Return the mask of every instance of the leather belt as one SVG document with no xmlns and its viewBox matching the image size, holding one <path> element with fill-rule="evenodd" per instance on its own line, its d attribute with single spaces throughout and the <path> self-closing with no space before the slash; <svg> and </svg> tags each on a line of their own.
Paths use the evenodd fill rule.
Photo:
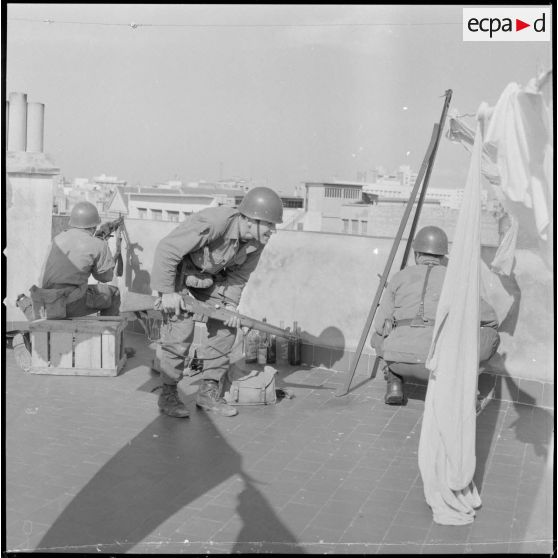
<svg viewBox="0 0 558 558">
<path fill-rule="evenodd" d="M 417 317 L 416 317 L 412 319 L 411 318 L 405 319 L 395 320 L 395 327 L 406 326 L 412 326 L 413 322 L 417 322 Z M 434 325 L 434 320 L 431 320 L 426 318 L 422 318 L 422 320 L 424 324 L 424 326 L 429 326 Z"/>
</svg>

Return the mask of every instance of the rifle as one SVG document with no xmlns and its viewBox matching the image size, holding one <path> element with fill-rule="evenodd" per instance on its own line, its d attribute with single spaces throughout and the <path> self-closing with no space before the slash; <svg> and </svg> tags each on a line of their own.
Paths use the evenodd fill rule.
<svg viewBox="0 0 558 558">
<path fill-rule="evenodd" d="M 116 231 L 124 224 L 124 219 L 121 215 L 119 218 L 112 221 L 106 222 L 100 225 L 94 234 L 94 236 L 103 240 L 106 240 Z"/>
<path fill-rule="evenodd" d="M 227 322 L 233 316 L 240 318 L 240 325 L 291 340 L 295 340 L 299 337 L 295 332 L 272 325 L 266 322 L 260 321 L 224 308 L 224 305 L 199 301 L 187 293 L 181 293 L 186 311 L 223 322 Z M 128 291 L 123 295 L 120 307 L 120 312 L 130 312 L 137 313 L 156 310 L 161 311 L 160 306 L 160 297 L 145 294 L 135 293 Z"/>
<path fill-rule="evenodd" d="M 121 252 L 122 232 L 124 225 L 124 219 L 121 215 L 119 218 L 112 221 L 101 224 L 93 236 L 105 241 L 109 239 L 115 231 L 116 246 L 116 250 L 114 257 L 116 264 L 116 276 L 121 277 L 123 273 L 123 261 Z"/>
</svg>

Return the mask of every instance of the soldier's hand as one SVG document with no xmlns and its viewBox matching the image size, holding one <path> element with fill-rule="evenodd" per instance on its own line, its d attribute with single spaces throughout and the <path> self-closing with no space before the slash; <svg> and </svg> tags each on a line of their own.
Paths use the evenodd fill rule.
<svg viewBox="0 0 558 558">
<path fill-rule="evenodd" d="M 387 318 L 384 323 L 383 334 L 384 337 L 390 335 L 393 329 L 393 319 L 391 318 Z"/>
<path fill-rule="evenodd" d="M 224 324 L 225 326 L 233 328 L 237 328 L 240 327 L 240 317 L 237 315 L 233 314 Z M 235 306 L 231 304 L 226 304 L 225 309 L 229 310 L 232 312 L 236 312 L 236 306 Z"/>
<path fill-rule="evenodd" d="M 111 230 L 109 223 L 102 223 L 98 228 L 94 234 L 94 236 L 102 239 L 106 239 L 110 236 L 112 231 Z"/>
<path fill-rule="evenodd" d="M 163 310 L 170 313 L 173 312 L 178 316 L 182 310 L 186 309 L 182 297 L 179 293 L 173 292 L 175 293 L 168 293 L 162 294 L 161 299 L 161 305 Z"/>
</svg>

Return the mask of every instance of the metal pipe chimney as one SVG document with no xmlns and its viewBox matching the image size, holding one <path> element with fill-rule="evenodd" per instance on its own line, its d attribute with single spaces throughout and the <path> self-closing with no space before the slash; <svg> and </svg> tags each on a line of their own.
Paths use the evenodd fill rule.
<svg viewBox="0 0 558 558">
<path fill-rule="evenodd" d="M 10 93 L 9 100 L 9 120 L 8 151 L 26 151 L 27 121 L 27 95 L 23 93 Z"/>
</svg>

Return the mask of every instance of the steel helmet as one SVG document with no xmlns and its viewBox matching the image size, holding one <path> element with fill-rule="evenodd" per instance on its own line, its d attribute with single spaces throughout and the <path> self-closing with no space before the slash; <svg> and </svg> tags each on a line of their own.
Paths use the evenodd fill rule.
<svg viewBox="0 0 558 558">
<path fill-rule="evenodd" d="M 442 256 L 448 254 L 448 239 L 446 233 L 441 228 L 434 226 L 427 226 L 419 230 L 414 239 L 412 245 L 414 251 L 417 252 Z"/>
<path fill-rule="evenodd" d="M 247 192 L 239 205 L 238 210 L 241 214 L 252 219 L 261 220 L 277 224 L 282 223 L 283 209 L 283 204 L 281 199 L 275 191 L 266 187 L 256 187 Z"/>
<path fill-rule="evenodd" d="M 83 229 L 96 227 L 101 221 L 97 208 L 92 203 L 85 201 L 81 201 L 74 206 L 71 212 L 69 223 L 70 227 Z"/>
</svg>

